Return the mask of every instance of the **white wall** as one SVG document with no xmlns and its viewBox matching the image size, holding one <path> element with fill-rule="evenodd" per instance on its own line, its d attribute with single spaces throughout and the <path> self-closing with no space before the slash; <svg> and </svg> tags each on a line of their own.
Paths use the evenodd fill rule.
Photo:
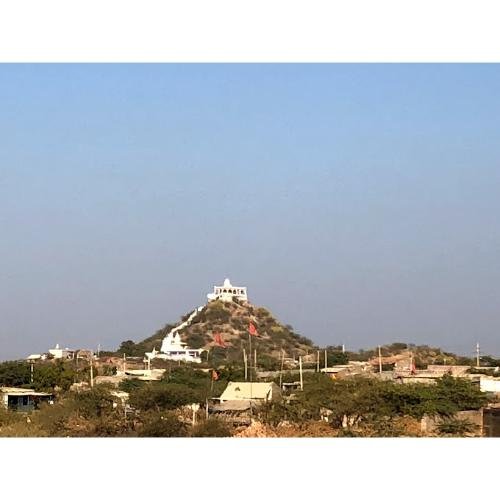
<svg viewBox="0 0 500 500">
<path fill-rule="evenodd" d="M 481 378 L 480 381 L 480 390 L 484 392 L 491 392 L 500 393 L 500 379 Z"/>
</svg>

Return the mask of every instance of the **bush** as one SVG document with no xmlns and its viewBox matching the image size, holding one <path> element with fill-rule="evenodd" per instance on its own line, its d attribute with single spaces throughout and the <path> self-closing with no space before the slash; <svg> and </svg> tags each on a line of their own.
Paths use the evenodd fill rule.
<svg viewBox="0 0 500 500">
<path fill-rule="evenodd" d="M 86 418 L 90 418 L 101 417 L 105 411 L 113 411 L 113 404 L 115 401 L 108 388 L 102 386 L 97 386 L 90 390 L 73 394 L 72 398 L 75 404 L 78 414 Z"/>
<path fill-rule="evenodd" d="M 224 422 L 216 418 L 212 418 L 201 423 L 196 425 L 192 430 L 190 435 L 193 437 L 231 437 L 232 433 L 228 425 Z"/>
<path fill-rule="evenodd" d="M 137 434 L 141 437 L 183 437 L 187 436 L 187 426 L 183 423 L 174 415 L 170 414 L 164 415 L 154 415 L 151 419 L 146 421 Z"/>
<path fill-rule="evenodd" d="M 456 418 L 450 418 L 445 420 L 437 425 L 437 430 L 440 435 L 451 436 L 458 436 L 462 437 L 467 435 L 474 434 L 478 429 L 477 425 L 467 420 Z"/>
</svg>

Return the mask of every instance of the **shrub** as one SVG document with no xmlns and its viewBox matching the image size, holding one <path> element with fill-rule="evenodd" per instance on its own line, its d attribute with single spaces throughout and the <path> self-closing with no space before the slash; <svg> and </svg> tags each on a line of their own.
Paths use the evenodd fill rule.
<svg viewBox="0 0 500 500">
<path fill-rule="evenodd" d="M 140 429 L 138 435 L 142 437 L 182 437 L 187 436 L 187 426 L 182 422 L 173 414 L 159 415 L 156 414 L 146 421 Z"/>
<path fill-rule="evenodd" d="M 191 431 L 190 435 L 193 437 L 229 437 L 232 435 L 231 430 L 227 424 L 219 419 L 215 418 L 209 419 L 196 425 Z"/>
<path fill-rule="evenodd" d="M 477 425 L 467 420 L 456 418 L 450 418 L 444 420 L 437 425 L 437 430 L 440 435 L 451 436 L 458 436 L 462 437 L 470 434 L 474 434 L 478 429 Z"/>
</svg>

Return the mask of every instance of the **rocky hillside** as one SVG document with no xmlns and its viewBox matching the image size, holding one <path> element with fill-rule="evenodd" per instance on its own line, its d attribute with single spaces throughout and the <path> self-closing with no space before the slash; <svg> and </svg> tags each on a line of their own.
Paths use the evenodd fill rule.
<svg viewBox="0 0 500 500">
<path fill-rule="evenodd" d="M 242 359 L 242 351 L 245 347 L 248 353 L 248 326 L 251 321 L 257 328 L 260 337 L 252 337 L 252 350 L 256 348 L 259 359 L 259 365 L 271 365 L 280 358 L 282 349 L 287 357 L 302 355 L 312 351 L 313 347 L 312 341 L 294 332 L 290 325 L 284 325 L 277 321 L 267 309 L 247 303 L 212 301 L 202 308 L 194 317 L 191 322 L 179 331 L 182 341 L 187 343 L 188 347 L 210 349 L 211 355 L 217 359 L 230 361 Z M 153 335 L 138 343 L 127 341 L 122 344 L 119 351 L 134 356 L 141 356 L 147 351 L 151 351 L 154 347 L 158 350 L 165 335 L 174 327 L 187 320 L 194 311 L 190 311 L 175 325 L 170 324 L 159 330 Z M 215 345 L 213 334 L 219 331 L 226 346 L 225 348 Z"/>
</svg>

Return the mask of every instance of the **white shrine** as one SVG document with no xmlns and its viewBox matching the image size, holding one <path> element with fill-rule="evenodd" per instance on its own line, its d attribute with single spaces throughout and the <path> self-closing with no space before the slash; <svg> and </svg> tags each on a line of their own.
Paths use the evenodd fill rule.
<svg viewBox="0 0 500 500">
<path fill-rule="evenodd" d="M 193 311 L 187 319 L 168 333 L 163 340 L 159 351 L 158 353 L 154 347 L 152 352 L 145 352 L 146 357 L 145 362 L 149 362 L 153 359 L 156 358 L 168 360 L 201 363 L 201 353 L 205 349 L 194 349 L 187 347 L 186 343 L 182 342 L 180 337 L 179 330 L 189 325 L 197 314 L 203 309 L 203 307 L 199 307 Z"/>
<path fill-rule="evenodd" d="M 181 340 L 179 333 L 169 332 L 163 340 L 161 345 L 160 352 L 157 352 L 155 348 L 150 352 L 146 353 L 146 358 L 150 360 L 156 358 L 175 361 L 179 361 L 201 363 L 201 353 L 204 349 L 190 349 Z"/>
<path fill-rule="evenodd" d="M 247 295 L 247 288 L 245 287 L 233 286 L 228 278 L 226 278 L 222 286 L 214 286 L 214 292 L 206 295 L 209 301 L 220 300 L 226 302 L 232 302 L 234 297 L 240 301 L 245 302 L 248 300 Z"/>
</svg>

